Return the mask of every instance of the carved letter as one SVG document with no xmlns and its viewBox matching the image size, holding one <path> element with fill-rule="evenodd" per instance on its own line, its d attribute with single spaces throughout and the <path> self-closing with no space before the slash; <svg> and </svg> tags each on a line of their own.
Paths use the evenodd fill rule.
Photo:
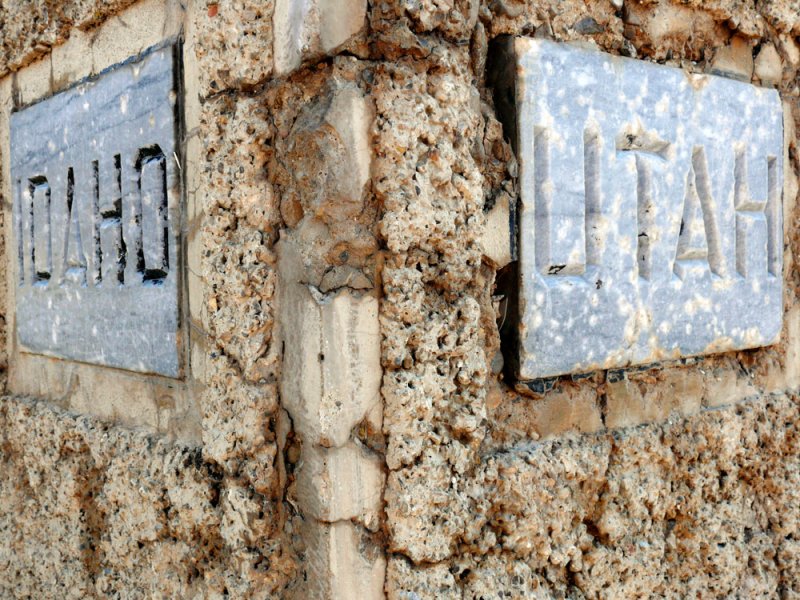
<svg viewBox="0 0 800 600">
<path fill-rule="evenodd" d="M 45 284 L 51 278 L 52 270 L 51 214 L 51 189 L 46 176 L 37 176 L 29 179 L 28 191 L 32 201 L 32 211 L 33 217 L 30 221 L 32 245 L 31 250 L 31 259 L 34 266 L 32 280 L 37 283 L 43 282 Z"/>
<path fill-rule="evenodd" d="M 143 257 L 143 280 L 157 282 L 165 278 L 169 266 L 168 245 L 167 186 L 166 158 L 158 145 L 140 150 L 137 165 L 140 199 L 141 229 L 141 249 Z"/>
<path fill-rule="evenodd" d="M 81 237 L 79 217 L 79 207 L 75 205 L 75 193 L 74 170 L 70 167 L 67 173 L 67 192 L 66 196 L 67 208 L 67 221 L 66 234 L 64 240 L 64 263 L 62 271 L 64 279 L 85 286 L 87 267 Z"/>
<path fill-rule="evenodd" d="M 769 156 L 767 160 L 768 164 L 768 194 L 766 210 L 766 214 L 768 233 L 768 271 L 772 276 L 781 277 L 780 267 L 783 244 L 783 232 L 780 227 L 780 213 L 782 205 L 782 183 L 779 176 L 778 162 L 775 156 Z"/>
<path fill-rule="evenodd" d="M 122 235 L 121 160 L 120 155 L 114 155 L 114 170 L 109 192 L 105 200 L 100 203 L 100 212 L 102 219 L 100 225 L 100 244 L 102 253 L 101 264 L 101 279 L 109 282 L 115 281 L 123 285 L 124 281 L 126 258 L 126 246 Z"/>
<path fill-rule="evenodd" d="M 17 235 L 18 280 L 19 285 L 24 285 L 26 279 L 25 274 L 25 260 L 27 244 L 32 244 L 31 240 L 25 238 L 28 230 L 25 223 L 32 218 L 30 201 L 31 199 L 28 194 L 23 194 L 21 180 L 17 180 L 16 184 L 17 200 L 14 212 L 15 227 Z"/>
<path fill-rule="evenodd" d="M 654 225 L 655 212 L 653 198 L 652 169 L 647 160 L 640 156 L 636 156 L 637 182 L 637 222 L 638 226 L 637 237 L 637 263 L 639 276 L 645 279 L 650 279 L 652 272 L 652 251 L 651 247 Z"/>
<path fill-rule="evenodd" d="M 681 223 L 675 256 L 674 273 L 683 280 L 691 270 L 700 274 L 707 268 L 714 274 L 722 275 L 723 265 L 718 228 L 716 221 L 716 205 L 712 196 L 705 152 L 702 147 L 694 147 L 691 163 L 687 175 Z"/>
<path fill-rule="evenodd" d="M 102 253 L 100 229 L 101 224 L 100 209 L 100 183 L 99 162 L 93 159 L 92 163 L 91 200 L 91 221 L 92 243 L 91 247 L 92 267 L 92 281 L 95 286 L 99 285 L 102 281 Z"/>
<path fill-rule="evenodd" d="M 780 209 L 780 189 L 777 181 L 775 160 L 771 157 L 767 159 L 767 200 L 755 200 L 750 190 L 747 155 L 744 147 L 736 151 L 734 205 L 736 212 L 736 271 L 745 278 L 766 272 L 776 275 L 779 258 L 777 254 L 782 233 L 775 230 L 778 222 L 776 211 Z"/>
<path fill-rule="evenodd" d="M 626 125 L 617 137 L 616 144 L 617 152 L 634 152 L 637 177 L 637 261 L 638 273 L 641 278 L 648 280 L 652 277 L 653 265 L 653 245 L 658 242 L 656 222 L 656 206 L 657 196 L 656 187 L 653 177 L 653 167 L 657 166 L 661 172 L 672 155 L 672 144 L 660 138 L 655 132 L 646 130 L 639 121 Z"/>
<path fill-rule="evenodd" d="M 537 127 L 534 135 L 535 203 L 535 240 L 536 262 L 540 272 L 546 275 L 579 275 L 584 273 L 586 260 L 585 186 L 579 179 L 566 175 L 573 163 L 566 152 L 556 149 L 548 130 Z"/>
<path fill-rule="evenodd" d="M 599 265 L 603 242 L 602 235 L 600 230 L 602 218 L 600 205 L 601 197 L 601 171 L 600 160 L 602 148 L 599 133 L 595 128 L 589 128 L 584 131 L 584 175 L 585 197 L 585 237 L 586 245 L 585 252 L 587 265 Z"/>
</svg>

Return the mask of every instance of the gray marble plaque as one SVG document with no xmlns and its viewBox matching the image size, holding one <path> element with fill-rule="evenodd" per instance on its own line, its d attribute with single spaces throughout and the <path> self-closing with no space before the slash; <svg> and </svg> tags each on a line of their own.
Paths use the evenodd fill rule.
<svg viewBox="0 0 800 600">
<path fill-rule="evenodd" d="M 165 48 L 151 52 L 140 60 L 123 64 L 90 81 L 11 114 L 11 171 L 14 213 L 16 280 L 16 324 L 19 346 L 25 351 L 96 364 L 175 377 L 180 374 L 178 343 L 179 230 L 180 182 L 176 154 L 176 102 L 174 49 Z"/>
<path fill-rule="evenodd" d="M 676 69 L 542 40 L 518 39 L 510 42 L 510 59 L 517 68 L 511 91 L 516 103 L 516 143 L 520 166 L 521 207 L 519 217 L 518 377 L 527 380 L 768 345 L 778 341 L 782 325 L 783 228 L 782 223 L 783 142 L 782 107 L 777 92 L 724 78 L 692 74 Z"/>
</svg>

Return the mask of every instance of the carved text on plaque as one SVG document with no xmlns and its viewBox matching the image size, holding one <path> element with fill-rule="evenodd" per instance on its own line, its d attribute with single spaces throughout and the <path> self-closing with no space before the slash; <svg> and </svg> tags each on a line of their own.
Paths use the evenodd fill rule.
<svg viewBox="0 0 800 600">
<path fill-rule="evenodd" d="M 178 293 L 179 173 L 176 160 L 176 97 L 173 48 L 164 48 L 104 73 L 95 81 L 87 82 L 14 113 L 11 120 L 11 162 L 16 252 L 16 325 L 22 350 L 119 368 L 179 376 L 178 323 Z"/>
<path fill-rule="evenodd" d="M 524 380 L 767 345 L 777 341 L 782 327 L 782 222 L 783 142 L 782 107 L 777 92 L 718 77 L 688 74 L 684 71 L 542 40 L 519 39 L 512 41 L 509 55 L 520 67 L 515 81 L 508 83 L 516 100 L 516 145 L 520 162 L 521 211 L 519 217 L 518 376 Z"/>
</svg>

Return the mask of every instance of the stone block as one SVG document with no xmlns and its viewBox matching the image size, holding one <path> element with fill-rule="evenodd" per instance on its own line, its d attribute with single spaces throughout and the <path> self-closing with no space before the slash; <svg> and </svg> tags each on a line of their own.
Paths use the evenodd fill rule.
<svg viewBox="0 0 800 600">
<path fill-rule="evenodd" d="M 346 521 L 322 526 L 306 521 L 305 528 L 301 533 L 307 541 L 307 548 L 304 566 L 306 574 L 301 584 L 287 596 L 299 600 L 311 598 L 322 600 L 370 600 L 384 598 L 383 587 L 386 574 L 386 559 L 378 543 L 379 539 L 355 524 Z"/>
<path fill-rule="evenodd" d="M 302 498 L 306 514 L 328 523 L 339 521 L 355 521 L 373 531 L 377 529 L 382 508 L 382 493 L 384 480 L 383 463 L 379 456 L 351 442 L 341 447 L 329 449 L 310 444 L 305 445 L 302 449 L 302 464 L 297 477 L 297 495 Z"/>
<path fill-rule="evenodd" d="M 519 72 L 508 91 L 517 98 L 515 114 L 508 116 L 516 129 L 521 188 L 518 376 L 524 380 L 770 345 L 778 341 L 782 327 L 783 249 L 783 113 L 778 93 L 736 81 L 679 70 L 542 40 L 518 39 L 509 43 L 509 59 L 518 61 Z"/>
<path fill-rule="evenodd" d="M 343 288 L 326 295 L 307 281 L 306 257 L 302 251 L 310 249 L 287 235 L 277 244 L 279 277 L 279 312 L 280 334 L 284 350 L 281 383 L 282 404 L 291 418 L 295 436 L 303 443 L 295 474 L 297 506 L 305 521 L 300 534 L 306 548 L 305 559 L 306 576 L 290 596 L 298 598 L 382 598 L 386 559 L 378 535 L 370 532 L 379 529 L 384 478 L 382 458 L 354 442 L 359 426 L 381 430 L 381 395 L 380 333 L 377 298 L 369 293 Z"/>
<path fill-rule="evenodd" d="M 284 346 L 284 363 L 281 398 L 304 442 L 326 447 L 341 447 L 349 440 L 352 430 L 380 400 L 381 367 L 380 362 L 380 334 L 378 318 L 378 300 L 373 296 L 345 290 L 325 296 L 302 281 L 303 259 L 298 249 L 289 240 L 282 240 L 278 245 L 281 287 L 280 316 Z"/>
<path fill-rule="evenodd" d="M 52 92 L 51 85 L 51 57 L 48 55 L 29 65 L 24 69 L 15 74 L 16 80 L 16 94 L 14 99 L 16 106 L 30 104 L 39 100 L 47 96 Z"/>
<path fill-rule="evenodd" d="M 729 369 L 714 369 L 707 374 L 706 381 L 706 388 L 703 401 L 704 407 L 715 408 L 736 404 L 750 397 L 756 396 L 759 392 L 750 380 L 745 376 L 740 376 L 736 371 Z"/>
<path fill-rule="evenodd" d="M 305 2 L 298 2 L 294 0 L 276 0 L 273 17 L 274 37 L 274 67 L 276 74 L 280 75 L 288 73 L 297 68 L 306 59 L 316 55 L 329 53 L 345 43 L 363 29 L 366 23 L 366 0 L 309 0 Z"/>
<path fill-rule="evenodd" d="M 800 43 L 796 42 L 791 35 L 782 34 L 778 36 L 778 44 L 789 64 L 794 67 L 800 66 Z"/>
<path fill-rule="evenodd" d="M 273 74 L 273 15 L 275 7 L 273 0 L 195 0 L 186 11 L 194 16 L 189 21 L 196 30 L 196 43 L 190 50 L 196 54 L 200 67 L 198 74 L 199 92 L 203 97 L 230 88 L 249 88 L 267 80 Z M 303 0 L 295 3 L 300 7 L 308 3 Z M 276 34 L 286 36 L 287 32 Z"/>
<path fill-rule="evenodd" d="M 704 376 L 697 371 L 671 370 L 660 374 L 660 381 L 655 385 L 651 382 L 640 382 L 626 378 L 619 381 L 609 382 L 606 389 L 606 402 L 605 423 L 608 428 L 615 428 L 636 426 L 646 423 L 663 421 L 673 413 L 684 416 L 694 414 L 700 410 L 704 392 Z"/>
<path fill-rule="evenodd" d="M 593 433 L 603 429 L 602 415 L 593 389 L 586 387 L 575 393 L 560 391 L 550 393 L 543 398 L 531 404 L 530 411 L 530 418 L 539 437 L 544 438 L 550 438 L 571 433 Z"/>
<path fill-rule="evenodd" d="M 510 215 L 510 206 L 508 196 L 502 195 L 486 216 L 485 228 L 481 241 L 484 257 L 498 269 L 508 265 L 512 259 Z"/>
<path fill-rule="evenodd" d="M 719 49 L 710 65 L 710 72 L 715 75 L 737 79 L 746 82 L 750 82 L 754 69 L 754 63 L 752 51 L 752 47 L 747 39 L 740 36 L 734 36 L 730 44 Z"/>
<path fill-rule="evenodd" d="M 755 74 L 759 79 L 762 85 L 767 86 L 776 86 L 781 82 L 783 73 L 783 67 L 781 59 L 774 45 L 770 43 L 766 43 L 761 49 L 756 57 L 754 66 Z"/>
<path fill-rule="evenodd" d="M 320 46 L 323 52 L 330 53 L 360 31 L 365 25 L 367 3 L 366 0 L 319 0 L 318 8 L 320 16 Z"/>
<path fill-rule="evenodd" d="M 93 72 L 98 73 L 108 66 L 121 62 L 152 47 L 178 35 L 181 31 L 183 16 L 183 10 L 179 3 L 172 0 L 143 0 L 134 4 L 129 10 L 111 17 L 97 31 L 93 37 L 91 47 Z"/>
<path fill-rule="evenodd" d="M 12 77 L 0 78 L 0 142 L 2 150 L 0 150 L 0 172 L 5 173 L 10 173 L 10 154 L 8 151 L 8 147 L 10 136 L 10 116 L 14 105 L 13 96 L 13 84 Z M 2 177 L 0 180 L 0 192 L 3 196 L 4 210 L 10 209 L 11 205 L 9 201 L 11 194 L 10 182 L 8 177 Z M 8 219 L 5 219 L 3 224 L 5 228 L 4 230 L 5 240 L 9 239 Z M 6 268 L 6 277 L 8 274 Z"/>
<path fill-rule="evenodd" d="M 78 30 L 74 30 L 66 42 L 54 47 L 51 54 L 52 70 L 52 81 L 55 91 L 60 91 L 75 82 L 90 76 L 93 71 L 93 61 L 88 57 L 92 57 L 92 34 Z"/>
<path fill-rule="evenodd" d="M 178 348 L 178 321 L 180 176 L 176 162 L 176 96 L 172 47 L 153 51 L 138 62 L 127 63 L 104 74 L 101 78 L 78 86 L 13 114 L 10 125 L 12 199 L 14 207 L 14 251 L 10 253 L 16 288 L 16 320 L 19 345 L 25 351 L 84 362 L 176 377 L 181 373 Z"/>
</svg>

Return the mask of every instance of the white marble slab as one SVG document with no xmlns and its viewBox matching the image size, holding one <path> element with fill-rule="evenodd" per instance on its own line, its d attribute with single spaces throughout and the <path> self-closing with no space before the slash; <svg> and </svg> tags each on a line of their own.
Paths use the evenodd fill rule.
<svg viewBox="0 0 800 600">
<path fill-rule="evenodd" d="M 527 380 L 768 345 L 778 341 L 782 325 L 782 230 L 783 132 L 781 103 L 777 92 L 720 77 L 689 74 L 681 70 L 544 40 L 518 39 L 511 41 L 517 66 L 515 87 L 517 151 L 520 164 L 518 377 Z"/>
<path fill-rule="evenodd" d="M 174 377 L 180 374 L 178 327 L 180 176 L 177 163 L 177 95 L 173 47 L 166 47 L 112 69 L 102 75 L 12 114 L 10 140 L 15 239 L 10 253 L 16 280 L 16 325 L 18 341 L 24 351 L 136 371 L 156 373 Z"/>
</svg>

